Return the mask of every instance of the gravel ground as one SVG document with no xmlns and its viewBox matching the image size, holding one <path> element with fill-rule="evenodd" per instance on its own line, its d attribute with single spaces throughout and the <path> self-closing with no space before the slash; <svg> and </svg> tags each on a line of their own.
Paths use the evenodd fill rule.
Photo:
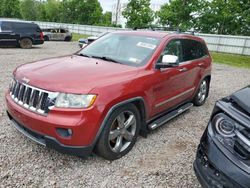
<svg viewBox="0 0 250 188">
<path fill-rule="evenodd" d="M 78 48 L 77 43 L 49 42 L 41 46 L 35 47 L 31 50 L 27 50 L 11 48 L 4 48 L 0 49 L 0 143 L 0 187 L 109 187 L 199 187 L 199 184 L 193 172 L 192 163 L 194 159 L 197 145 L 207 123 L 215 101 L 220 98 L 229 94 L 249 84 L 250 82 L 250 70 L 243 69 L 214 64 L 213 68 L 213 72 L 210 95 L 204 106 L 198 108 L 194 107 L 187 112 L 149 134 L 148 138 L 146 139 L 140 137 L 131 152 L 121 159 L 111 162 L 105 160 L 94 155 L 86 159 L 68 155 L 62 154 L 44 147 L 40 146 L 24 137 L 12 128 L 5 113 L 4 94 L 11 78 L 11 74 L 15 67 L 21 64 L 26 63 L 45 58 L 68 54 L 75 52 Z"/>
</svg>

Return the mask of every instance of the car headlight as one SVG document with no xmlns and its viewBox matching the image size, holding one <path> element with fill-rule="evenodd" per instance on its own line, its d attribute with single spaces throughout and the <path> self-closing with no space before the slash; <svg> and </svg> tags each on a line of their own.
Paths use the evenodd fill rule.
<svg viewBox="0 0 250 188">
<path fill-rule="evenodd" d="M 95 101 L 97 96 L 95 95 L 88 95 L 72 94 L 60 93 L 57 98 L 55 104 L 56 107 L 61 108 L 88 108 L 93 105 L 93 104 Z"/>
<path fill-rule="evenodd" d="M 223 114 L 220 114 L 216 115 L 213 119 L 213 123 L 218 134 L 219 134 L 224 137 L 234 137 L 235 135 L 236 124 L 232 119 L 227 116 Z"/>
</svg>

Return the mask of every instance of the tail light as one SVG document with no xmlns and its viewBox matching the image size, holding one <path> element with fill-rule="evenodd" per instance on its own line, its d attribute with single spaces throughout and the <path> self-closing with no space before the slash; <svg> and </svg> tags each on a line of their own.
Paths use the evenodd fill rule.
<svg viewBox="0 0 250 188">
<path fill-rule="evenodd" d="M 40 39 L 43 40 L 44 40 L 44 37 L 43 32 L 40 32 Z"/>
</svg>

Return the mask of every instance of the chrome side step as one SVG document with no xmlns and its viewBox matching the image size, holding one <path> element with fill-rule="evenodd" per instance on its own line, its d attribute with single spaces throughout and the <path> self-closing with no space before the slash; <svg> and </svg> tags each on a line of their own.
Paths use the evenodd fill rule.
<svg viewBox="0 0 250 188">
<path fill-rule="evenodd" d="M 167 114 L 157 119 L 148 125 L 148 128 L 151 130 L 153 130 L 164 124 L 172 119 L 177 116 L 181 114 L 186 111 L 193 106 L 193 103 L 186 103 L 186 104 L 182 106 L 175 110 L 174 110 Z"/>
</svg>

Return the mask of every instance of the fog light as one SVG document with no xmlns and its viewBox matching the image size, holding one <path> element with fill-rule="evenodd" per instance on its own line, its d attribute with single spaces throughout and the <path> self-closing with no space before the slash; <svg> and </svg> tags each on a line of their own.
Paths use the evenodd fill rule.
<svg viewBox="0 0 250 188">
<path fill-rule="evenodd" d="M 56 127 L 56 132 L 62 137 L 67 138 L 71 137 L 73 133 L 72 129 L 57 128 Z"/>
</svg>

